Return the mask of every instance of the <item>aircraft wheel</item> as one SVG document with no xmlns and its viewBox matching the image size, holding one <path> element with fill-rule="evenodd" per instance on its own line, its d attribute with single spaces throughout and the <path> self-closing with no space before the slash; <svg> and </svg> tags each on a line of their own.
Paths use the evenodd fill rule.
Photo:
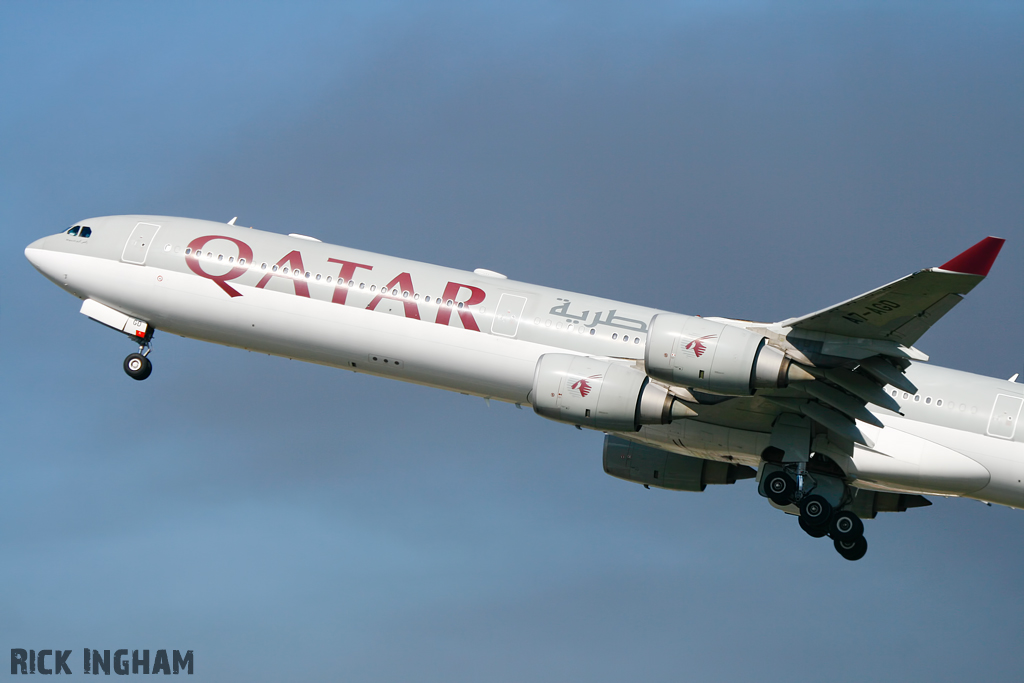
<svg viewBox="0 0 1024 683">
<path fill-rule="evenodd" d="M 860 560 L 866 553 L 868 545 L 866 540 L 862 535 L 854 540 L 850 541 L 844 541 L 837 539 L 834 540 L 834 546 L 837 551 L 843 558 L 852 561 Z"/>
<path fill-rule="evenodd" d="M 789 505 L 792 501 L 792 497 L 796 490 L 796 484 L 789 476 L 782 472 L 777 471 L 769 475 L 765 480 L 764 485 L 764 489 L 769 498 L 778 505 Z"/>
<path fill-rule="evenodd" d="M 829 520 L 832 514 L 832 505 L 823 497 L 816 495 L 811 495 L 800 501 L 800 520 L 806 522 L 808 526 L 820 527 L 823 531 L 823 535 L 827 532 Z"/>
<path fill-rule="evenodd" d="M 808 524 L 802 515 L 798 520 L 800 527 L 810 536 L 814 538 L 822 538 L 828 534 L 827 527 L 823 526 L 817 526 Z"/>
<path fill-rule="evenodd" d="M 152 371 L 152 364 L 150 360 L 141 354 L 137 353 L 132 353 L 124 359 L 123 368 L 130 378 L 140 381 L 149 377 Z"/>
<path fill-rule="evenodd" d="M 851 542 L 863 536 L 864 529 L 863 523 L 858 516 L 849 511 L 841 511 L 834 516 L 829 527 L 829 532 L 832 538 L 837 541 Z"/>
</svg>

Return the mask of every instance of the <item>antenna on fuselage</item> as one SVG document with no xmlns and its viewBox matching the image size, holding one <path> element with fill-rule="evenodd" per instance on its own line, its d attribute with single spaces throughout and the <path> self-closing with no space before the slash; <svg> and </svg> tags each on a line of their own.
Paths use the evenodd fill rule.
<svg viewBox="0 0 1024 683">
<path fill-rule="evenodd" d="M 226 224 L 234 226 L 236 221 L 238 217 L 236 217 L 238 216 L 234 217 Z"/>
</svg>

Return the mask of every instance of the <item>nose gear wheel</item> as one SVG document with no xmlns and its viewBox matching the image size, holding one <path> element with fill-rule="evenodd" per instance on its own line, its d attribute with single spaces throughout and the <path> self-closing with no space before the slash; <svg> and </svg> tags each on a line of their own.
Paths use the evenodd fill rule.
<svg viewBox="0 0 1024 683">
<path fill-rule="evenodd" d="M 123 365 L 124 370 L 128 376 L 135 380 L 142 381 L 149 377 L 152 371 L 152 363 L 146 356 L 140 353 L 133 353 L 125 358 Z"/>
</svg>

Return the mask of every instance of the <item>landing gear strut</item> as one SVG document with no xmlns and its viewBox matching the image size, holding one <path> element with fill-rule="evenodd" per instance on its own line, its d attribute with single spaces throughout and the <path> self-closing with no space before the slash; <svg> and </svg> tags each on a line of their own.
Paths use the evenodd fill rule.
<svg viewBox="0 0 1024 683">
<path fill-rule="evenodd" d="M 135 380 L 142 381 L 149 377 L 152 371 L 152 363 L 148 358 L 151 348 L 148 340 L 139 347 L 139 352 L 133 353 L 127 356 L 124 361 L 123 366 L 124 370 L 128 376 Z"/>
</svg>

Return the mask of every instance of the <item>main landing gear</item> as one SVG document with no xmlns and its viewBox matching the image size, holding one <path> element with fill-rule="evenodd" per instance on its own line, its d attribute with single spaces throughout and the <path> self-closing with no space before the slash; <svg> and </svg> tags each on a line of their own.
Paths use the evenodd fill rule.
<svg viewBox="0 0 1024 683">
<path fill-rule="evenodd" d="M 799 511 L 799 526 L 809 535 L 815 538 L 831 537 L 836 550 L 843 558 L 853 561 L 861 559 L 867 552 L 863 521 L 854 512 L 843 508 L 852 501 L 849 489 L 840 478 L 824 474 L 808 472 L 802 463 L 786 466 L 771 464 L 766 465 L 767 471 L 762 481 L 763 494 L 779 507 L 795 506 Z"/>
<path fill-rule="evenodd" d="M 152 371 L 152 363 L 148 358 L 151 348 L 148 338 L 139 348 L 139 352 L 133 353 L 127 356 L 124 361 L 123 366 L 124 370 L 128 376 L 135 380 L 142 381 L 149 377 Z"/>
</svg>

